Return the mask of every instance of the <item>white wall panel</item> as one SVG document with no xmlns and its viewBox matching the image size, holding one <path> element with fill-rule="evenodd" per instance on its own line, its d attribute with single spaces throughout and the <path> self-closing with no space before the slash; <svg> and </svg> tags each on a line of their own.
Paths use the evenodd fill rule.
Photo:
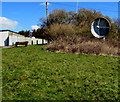
<svg viewBox="0 0 120 102">
<path fill-rule="evenodd" d="M 31 45 L 33 42 L 33 45 L 38 44 L 47 44 L 48 43 L 47 40 L 43 39 L 41 39 L 33 37 L 31 38 L 22 36 L 22 35 L 17 34 L 13 32 L 6 31 L 4 32 L 0 32 L 0 46 L 6 46 L 13 45 L 17 42 L 21 42 L 28 41 L 28 45 Z"/>
<path fill-rule="evenodd" d="M 25 37 L 25 41 L 28 41 L 28 45 L 31 45 L 32 43 L 32 39 L 28 37 Z"/>
<path fill-rule="evenodd" d="M 44 44 L 47 44 L 48 42 L 48 41 L 44 39 Z"/>
<path fill-rule="evenodd" d="M 8 32 L 0 32 L 0 46 L 5 46 L 9 45 L 9 41 Z"/>
</svg>

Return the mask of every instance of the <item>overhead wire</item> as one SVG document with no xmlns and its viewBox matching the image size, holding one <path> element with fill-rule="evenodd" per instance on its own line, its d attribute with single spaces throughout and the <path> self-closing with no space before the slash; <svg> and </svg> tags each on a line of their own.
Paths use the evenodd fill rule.
<svg viewBox="0 0 120 102">
<path fill-rule="evenodd" d="M 107 10 L 103 9 L 105 10 L 96 8 L 95 9 L 93 8 L 87 7 L 88 9 L 101 11 L 101 10 L 105 12 L 119 12 L 119 11 Z M 52 2 L 51 1 L 52 4 L 65 6 L 67 7 L 71 7 L 72 6 L 76 7 L 76 5 L 72 5 L 68 4 L 66 5 L 67 4 L 62 4 L 59 2 L 60 3 Z M 80 6 L 81 8 L 85 8 L 86 7 Z"/>
<path fill-rule="evenodd" d="M 80 3 L 87 3 L 87 5 L 94 5 L 90 2 L 77 2 Z M 68 3 L 68 2 L 50 2 L 53 3 L 59 3 L 63 4 L 64 3 Z M 110 7 L 113 5 L 102 5 L 104 7 L 108 7 L 106 6 Z M 77 3 L 75 2 L 69 2 L 71 3 Z M 71 5 L 69 3 L 69 7 L 70 6 L 73 6 Z M 95 3 L 97 2 L 92 2 Z M 105 3 L 107 3 L 106 1 Z M 103 3 L 103 2 L 102 1 L 102 3 Z M 101 5 L 101 4 L 100 3 L 100 5 Z M 68 4 L 67 4 L 67 5 L 68 5 Z"/>
</svg>

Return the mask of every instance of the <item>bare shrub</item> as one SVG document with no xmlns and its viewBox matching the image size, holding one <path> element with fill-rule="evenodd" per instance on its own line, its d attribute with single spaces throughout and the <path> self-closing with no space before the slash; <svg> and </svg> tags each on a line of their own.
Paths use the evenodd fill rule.
<svg viewBox="0 0 120 102">
<path fill-rule="evenodd" d="M 47 50 L 52 51 L 66 52 L 70 53 L 74 53 L 81 54 L 81 53 L 88 54 L 105 55 L 119 55 L 118 48 L 119 48 L 118 43 L 120 42 L 111 41 L 107 40 L 105 41 L 101 39 L 102 40 L 96 39 L 90 39 L 82 38 L 78 36 L 66 36 L 68 37 L 64 37 L 58 38 L 58 39 L 54 41 L 49 44 L 48 45 L 46 48 Z"/>
<path fill-rule="evenodd" d="M 74 26 L 75 28 L 75 26 L 71 24 L 55 24 L 51 25 L 48 29 L 46 33 L 47 33 L 52 36 L 53 39 L 57 39 L 59 37 L 64 36 L 73 35 L 75 32 Z"/>
</svg>

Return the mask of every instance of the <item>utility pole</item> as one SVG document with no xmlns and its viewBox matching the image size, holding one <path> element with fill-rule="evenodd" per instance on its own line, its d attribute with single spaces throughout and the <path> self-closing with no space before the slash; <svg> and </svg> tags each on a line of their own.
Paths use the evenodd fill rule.
<svg viewBox="0 0 120 102">
<path fill-rule="evenodd" d="M 47 23 L 47 27 L 49 25 L 48 12 L 48 0 L 46 0 L 46 13 Z M 47 41 L 49 44 L 49 39 Z"/>
<path fill-rule="evenodd" d="M 78 0 L 76 0 L 76 13 L 78 13 Z"/>
<path fill-rule="evenodd" d="M 46 13 L 47 23 L 47 27 L 48 25 L 48 0 L 46 0 Z"/>
</svg>

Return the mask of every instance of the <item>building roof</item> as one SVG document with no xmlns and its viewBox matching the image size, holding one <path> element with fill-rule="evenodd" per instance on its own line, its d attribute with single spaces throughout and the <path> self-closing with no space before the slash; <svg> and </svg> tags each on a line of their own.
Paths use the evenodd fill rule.
<svg viewBox="0 0 120 102">
<path fill-rule="evenodd" d="M 9 30 L 0 30 L 0 32 L 4 32 L 7 31 L 19 34 L 19 33 Z"/>
<path fill-rule="evenodd" d="M 22 36 L 24 36 L 19 34 L 19 33 L 9 30 L 0 30 L 0 32 L 12 32 L 13 35 Z"/>
</svg>

